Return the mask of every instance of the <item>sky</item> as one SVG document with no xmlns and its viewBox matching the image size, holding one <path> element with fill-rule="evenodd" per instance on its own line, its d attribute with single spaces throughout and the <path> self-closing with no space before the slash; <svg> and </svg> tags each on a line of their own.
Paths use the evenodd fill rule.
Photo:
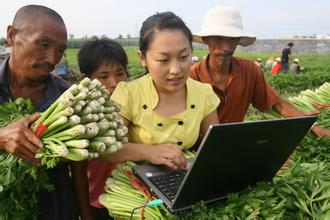
<svg viewBox="0 0 330 220">
<path fill-rule="evenodd" d="M 0 37 L 5 37 L 7 25 L 11 24 L 16 11 L 22 6 L 30 4 L 37 4 L 46 6 L 51 8 L 58 12 L 63 18 L 67 27 L 68 33 L 78 38 L 88 35 L 88 37 L 105 35 L 111 38 L 118 37 L 120 33 L 124 38 L 129 34 L 133 37 L 138 36 L 139 31 L 142 23 L 146 18 L 157 12 L 172 11 L 183 19 L 193 33 L 200 31 L 204 15 L 209 8 L 219 5 L 230 6 L 237 8 L 241 12 L 244 28 L 244 32 L 254 35 L 260 39 L 273 39 L 280 38 L 286 35 L 330 34 L 330 0 L 277 0 L 273 1 L 265 0 L 170 0 L 94 0 L 87 1 L 83 0 L 37 0 L 33 1 L 23 0 L 11 0 L 1 4 L 0 13 Z"/>
</svg>

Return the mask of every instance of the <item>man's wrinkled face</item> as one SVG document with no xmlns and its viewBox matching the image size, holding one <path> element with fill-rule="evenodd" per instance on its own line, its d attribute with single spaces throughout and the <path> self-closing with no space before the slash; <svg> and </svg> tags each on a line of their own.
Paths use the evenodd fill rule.
<svg viewBox="0 0 330 220">
<path fill-rule="evenodd" d="M 213 59 L 220 63 L 231 59 L 240 40 L 240 38 L 238 37 L 233 37 L 213 36 L 209 36 L 207 37 L 203 37 L 203 40 L 208 46 L 211 59 Z"/>
<path fill-rule="evenodd" d="M 10 61 L 10 65 L 14 72 L 22 75 L 28 79 L 37 81 L 46 78 L 60 60 L 66 48 L 67 38 L 67 32 L 64 24 L 58 22 L 50 17 L 43 15 L 33 24 L 26 24 L 18 28 L 12 26 L 8 28 L 8 36 L 10 39 L 12 50 Z"/>
</svg>

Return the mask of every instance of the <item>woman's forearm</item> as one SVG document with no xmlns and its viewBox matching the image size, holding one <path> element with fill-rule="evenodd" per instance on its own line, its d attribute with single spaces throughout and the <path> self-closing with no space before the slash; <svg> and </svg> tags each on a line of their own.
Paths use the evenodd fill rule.
<svg viewBox="0 0 330 220">
<path fill-rule="evenodd" d="M 145 144 L 141 144 L 127 143 L 128 144 L 124 144 L 122 149 L 115 153 L 101 155 L 101 159 L 114 163 L 119 163 L 127 161 L 137 161 L 148 160 L 148 155 L 147 151 L 150 146 Z"/>
</svg>

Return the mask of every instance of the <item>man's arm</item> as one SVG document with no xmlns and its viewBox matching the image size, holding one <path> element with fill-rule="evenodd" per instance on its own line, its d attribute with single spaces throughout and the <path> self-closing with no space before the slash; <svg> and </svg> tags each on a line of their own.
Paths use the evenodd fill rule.
<svg viewBox="0 0 330 220">
<path fill-rule="evenodd" d="M 33 164 L 37 164 L 38 160 L 34 158 L 36 153 L 39 148 L 43 147 L 43 144 L 39 138 L 31 131 L 30 126 L 39 116 L 35 114 L 30 116 L 25 117 L 7 126 L 0 129 L 0 149 L 4 150 L 16 156 L 26 160 Z"/>
<path fill-rule="evenodd" d="M 275 103 L 272 108 L 284 117 L 286 118 L 289 117 L 295 117 L 304 116 L 304 113 L 303 113 L 298 110 L 289 102 L 280 97 L 278 101 L 278 102 Z M 316 125 L 313 125 L 312 130 L 313 133 L 319 137 L 324 136 L 330 136 L 330 130 L 328 130 Z"/>
</svg>

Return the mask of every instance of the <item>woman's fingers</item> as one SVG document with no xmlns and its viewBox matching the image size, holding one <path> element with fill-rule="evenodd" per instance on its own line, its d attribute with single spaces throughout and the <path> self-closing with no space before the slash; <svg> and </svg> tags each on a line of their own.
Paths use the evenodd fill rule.
<svg viewBox="0 0 330 220">
<path fill-rule="evenodd" d="M 178 169 L 186 169 L 187 165 L 187 163 L 186 159 L 181 151 L 175 147 L 176 148 L 171 150 L 173 151 L 167 153 L 165 157 L 166 157 L 166 159 Z"/>
<path fill-rule="evenodd" d="M 162 162 L 162 164 L 163 164 L 173 169 L 178 169 L 179 168 L 173 161 L 166 158 L 164 158 Z"/>
<path fill-rule="evenodd" d="M 163 164 L 173 169 L 186 169 L 187 165 L 187 162 L 181 150 L 176 147 L 175 145 L 171 144 L 161 144 L 163 145 L 152 146 L 148 149 L 152 150 L 147 155 L 151 155 L 149 159 L 150 162 L 154 164 Z"/>
</svg>

